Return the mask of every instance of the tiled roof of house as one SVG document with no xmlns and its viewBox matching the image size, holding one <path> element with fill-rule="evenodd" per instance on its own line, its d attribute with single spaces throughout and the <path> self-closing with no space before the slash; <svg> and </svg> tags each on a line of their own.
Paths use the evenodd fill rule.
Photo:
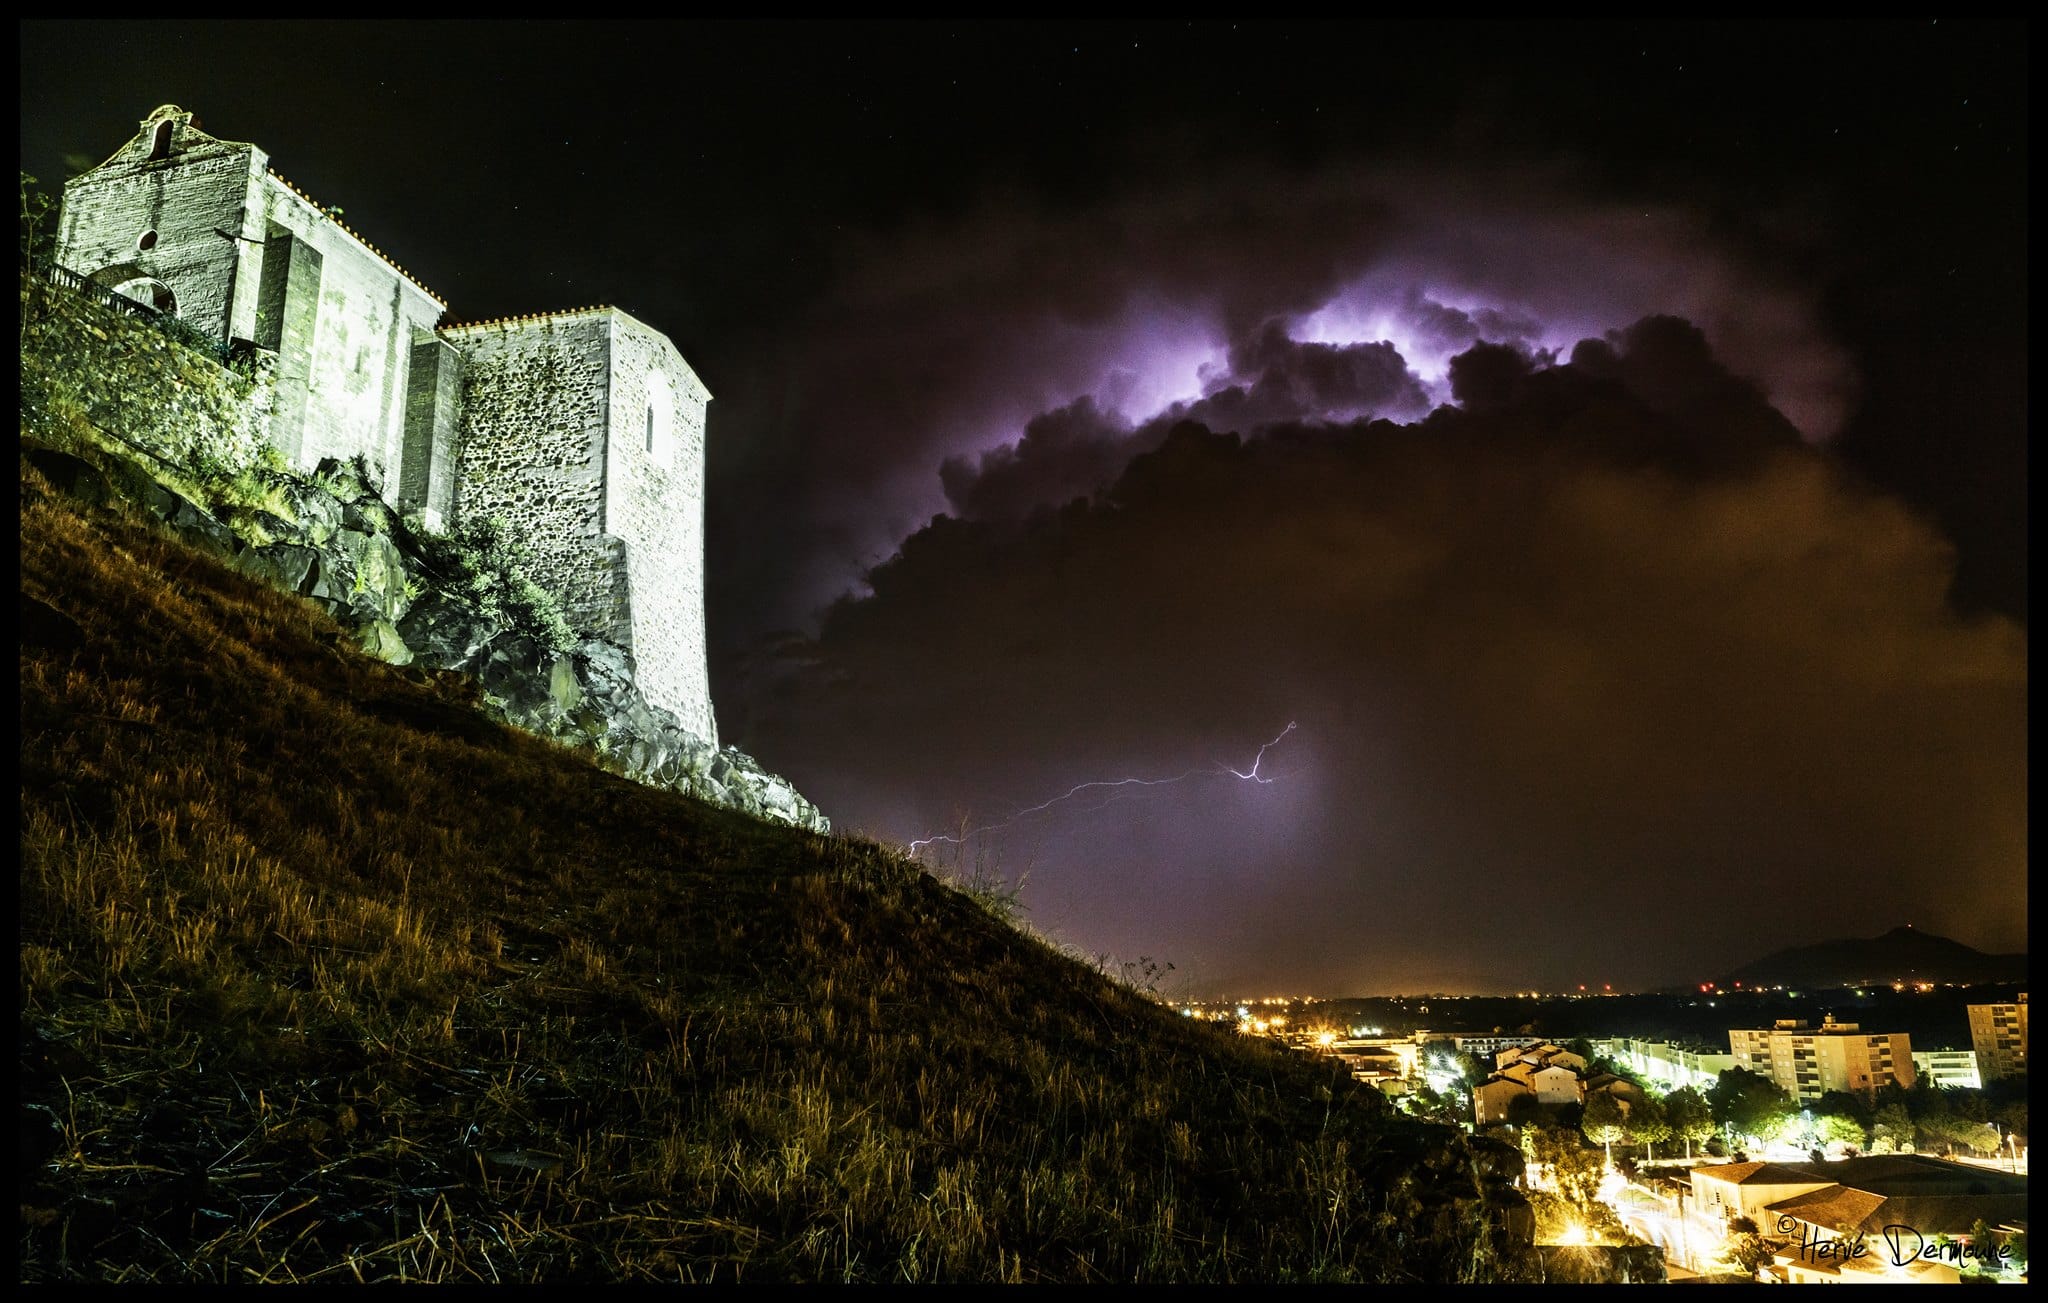
<svg viewBox="0 0 2048 1303">
<path fill-rule="evenodd" d="M 1694 1169 L 1694 1177 L 1708 1177 L 1740 1185 L 1808 1185 L 1832 1183 L 1832 1178 L 1818 1178 L 1791 1165 L 1768 1162 L 1749 1162 Z"/>
<path fill-rule="evenodd" d="M 1837 1185 L 1771 1203 L 1768 1207 L 1772 1213 L 1788 1215 L 1831 1232 L 1847 1227 L 1865 1235 L 1883 1235 L 1888 1228 L 1909 1228 L 1911 1236 L 1900 1234 L 1902 1244 L 1913 1246 L 1913 1235 L 1927 1240 L 1939 1235 L 1967 1236 L 1979 1220 L 1991 1225 L 2027 1216 L 2027 1196 L 2007 1194 L 1886 1196 Z"/>
</svg>

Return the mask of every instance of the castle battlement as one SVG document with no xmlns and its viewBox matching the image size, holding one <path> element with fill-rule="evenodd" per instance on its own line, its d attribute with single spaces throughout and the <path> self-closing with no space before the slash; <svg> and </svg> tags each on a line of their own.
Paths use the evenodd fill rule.
<svg viewBox="0 0 2048 1303">
<path fill-rule="evenodd" d="M 443 325 L 440 329 L 443 334 L 466 332 L 495 327 L 503 328 L 531 322 L 566 319 L 594 313 L 605 313 L 619 310 L 609 305 L 593 305 L 585 307 L 499 317 L 470 322 L 454 322 Z"/>
<path fill-rule="evenodd" d="M 627 648 L 641 692 L 708 743 L 717 742 L 706 667 L 704 620 L 704 439 L 709 390 L 663 333 L 612 306 L 596 306 L 443 326 L 447 303 L 272 169 L 263 149 L 210 136 L 178 105 L 154 110 L 104 163 L 66 183 L 56 259 L 93 281 L 186 321 L 221 342 L 273 355 L 263 434 L 301 471 L 327 458 L 364 458 L 394 506 L 419 512 L 431 529 L 502 516 L 533 549 L 537 582 L 552 593 L 577 631 Z"/>
<path fill-rule="evenodd" d="M 418 289 L 445 309 L 447 301 L 426 286 L 388 255 L 364 238 L 351 227 L 334 215 L 338 210 L 332 207 L 323 207 L 274 169 L 266 168 L 267 175 L 304 203 L 316 215 L 329 221 Z"/>
</svg>

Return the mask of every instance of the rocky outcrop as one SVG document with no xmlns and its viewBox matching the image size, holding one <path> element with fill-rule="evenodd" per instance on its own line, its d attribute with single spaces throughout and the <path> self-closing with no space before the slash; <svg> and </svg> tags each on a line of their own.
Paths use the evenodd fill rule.
<svg viewBox="0 0 2048 1303">
<path fill-rule="evenodd" d="M 23 455 L 57 488 L 88 503 L 130 501 L 194 544 L 229 558 L 248 575 L 316 603 L 354 634 L 361 649 L 390 663 L 459 672 L 478 679 L 487 711 L 507 724 L 589 751 L 600 764 L 621 775 L 776 822 L 828 833 L 830 821 L 788 783 L 736 748 L 715 746 L 686 731 L 674 714 L 647 701 L 635 685 L 631 655 L 617 644 L 588 638 L 559 653 L 484 615 L 454 590 L 455 576 L 436 573 L 427 551 L 370 487 L 345 466 L 324 462 L 312 481 L 282 472 L 256 472 L 290 517 L 263 508 L 215 514 L 159 484 L 135 464 L 113 458 L 93 462 L 50 448 L 26 448 Z"/>
</svg>

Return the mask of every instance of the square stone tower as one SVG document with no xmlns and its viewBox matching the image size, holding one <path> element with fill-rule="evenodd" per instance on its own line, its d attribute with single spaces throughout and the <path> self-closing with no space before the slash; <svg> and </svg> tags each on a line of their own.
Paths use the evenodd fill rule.
<svg viewBox="0 0 2048 1303">
<path fill-rule="evenodd" d="M 556 594 L 572 624 L 632 649 L 638 685 L 649 700 L 676 712 L 690 732 L 715 741 L 704 642 L 704 432 L 709 392 L 666 336 L 614 307 L 594 308 L 445 328 L 440 335 L 462 355 L 462 419 L 455 510 L 461 520 L 502 517 L 532 546 L 540 565 L 535 580 Z"/>
</svg>

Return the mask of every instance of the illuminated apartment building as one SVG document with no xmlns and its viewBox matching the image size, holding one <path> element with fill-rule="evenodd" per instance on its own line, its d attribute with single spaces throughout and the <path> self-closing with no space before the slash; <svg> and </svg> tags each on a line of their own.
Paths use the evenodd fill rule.
<svg viewBox="0 0 2048 1303">
<path fill-rule="evenodd" d="M 2014 1003 L 1968 1005 L 1969 1026 L 1981 1076 L 1985 1080 L 2025 1074 L 2027 1070 L 2027 993 L 2021 992 Z"/>
<path fill-rule="evenodd" d="M 1867 1094 L 1885 1085 L 1913 1086 L 1916 1076 L 1908 1037 L 1905 1033 L 1865 1034 L 1856 1024 L 1836 1022 L 1830 1015 L 1817 1030 L 1800 1020 L 1778 1020 L 1772 1029 L 1732 1029 L 1729 1033 L 1733 1065 L 1766 1077 L 1800 1101 L 1812 1101 L 1833 1090 Z"/>
</svg>

